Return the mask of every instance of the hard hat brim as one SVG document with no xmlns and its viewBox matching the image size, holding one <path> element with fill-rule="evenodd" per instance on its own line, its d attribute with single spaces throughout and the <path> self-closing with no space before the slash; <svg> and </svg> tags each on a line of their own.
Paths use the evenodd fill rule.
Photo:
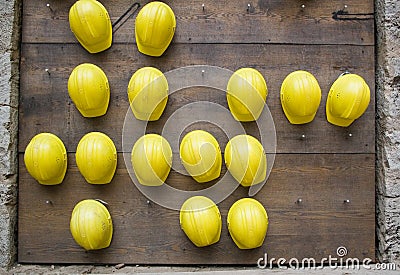
<svg viewBox="0 0 400 275">
<path fill-rule="evenodd" d="M 332 124 L 338 126 L 343 127 L 347 127 L 351 125 L 354 121 L 354 119 L 347 119 L 334 116 L 331 114 L 330 109 L 331 105 L 329 100 L 327 100 L 326 107 L 326 113 L 327 121 Z"/>
<path fill-rule="evenodd" d="M 308 116 L 293 116 L 288 113 L 286 109 L 284 104 L 280 104 L 282 105 L 282 108 L 286 117 L 292 125 L 293 124 L 304 124 L 309 123 L 313 121 L 316 114 L 316 113 L 312 115 Z"/>
<path fill-rule="evenodd" d="M 84 118 L 85 117 L 90 118 L 95 117 L 99 117 L 105 115 L 108 109 L 109 101 L 109 99 L 108 99 L 106 104 L 103 108 L 90 110 L 81 110 L 77 108 L 78 110 Z"/>
<path fill-rule="evenodd" d="M 138 41 L 137 43 L 138 51 L 141 52 L 141 53 L 149 56 L 158 57 L 162 55 L 166 49 L 156 49 L 149 47 L 142 46 Z M 137 41 L 137 38 L 136 39 Z"/>
<path fill-rule="evenodd" d="M 77 38 L 80 43 L 88 52 L 93 54 L 94 53 L 98 53 L 106 50 L 111 47 L 112 43 L 112 34 L 110 34 L 108 38 L 104 42 L 96 44 L 97 45 L 93 45 L 87 46 L 85 45 Z"/>
<path fill-rule="evenodd" d="M 294 116 L 290 115 L 286 107 L 285 106 L 284 102 L 281 101 L 281 105 L 285 115 L 288 120 L 291 124 L 304 124 L 312 122 L 314 120 L 316 113 L 313 114 L 308 116 Z"/>
</svg>

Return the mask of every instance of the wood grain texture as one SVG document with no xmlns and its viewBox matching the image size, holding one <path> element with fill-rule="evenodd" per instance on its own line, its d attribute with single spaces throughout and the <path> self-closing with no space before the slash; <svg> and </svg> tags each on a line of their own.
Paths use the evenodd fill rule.
<svg viewBox="0 0 400 275">
<path fill-rule="evenodd" d="M 121 154 L 119 154 L 117 171 L 112 182 L 108 185 L 98 186 L 87 184 L 79 173 L 74 160 L 74 154 L 68 154 L 69 167 L 64 182 L 57 186 L 43 186 L 34 181 L 27 172 L 24 166 L 20 166 L 19 228 L 18 233 L 19 242 L 18 257 L 19 262 L 54 263 L 85 263 L 174 264 L 256 264 L 257 259 L 267 253 L 271 257 L 297 258 L 310 257 L 320 259 L 329 255 L 336 256 L 336 247 L 345 246 L 349 252 L 348 257 L 369 258 L 374 259 L 375 254 L 374 227 L 374 154 L 279 154 L 268 182 L 255 197 L 266 207 L 270 222 L 266 240 L 261 248 L 245 251 L 239 250 L 230 238 L 226 225 L 226 216 L 229 208 L 236 200 L 247 196 L 247 188 L 240 187 L 218 206 L 222 214 L 223 227 L 220 242 L 207 248 L 196 248 L 186 237 L 179 227 L 179 212 L 166 209 L 152 202 L 147 203 L 147 198 L 141 194 L 132 182 L 128 174 Z M 78 201 L 89 198 L 98 198 L 108 202 L 115 229 L 111 246 L 107 249 L 87 253 L 75 243 L 69 232 L 69 219 L 74 206 Z M 176 188 L 196 184 L 174 171 L 167 180 L 167 184 L 174 182 Z M 20 163 L 23 163 L 23 154 L 19 154 Z M 301 204 L 296 203 L 298 198 L 303 199 Z M 343 203 L 348 198 L 350 203 Z"/>
<path fill-rule="evenodd" d="M 175 45 L 168 54 L 160 58 L 147 57 L 137 52 L 135 45 L 115 45 L 106 52 L 95 55 L 88 54 L 76 44 L 42 44 L 38 45 L 24 44 L 22 48 L 21 70 L 20 119 L 19 152 L 23 152 L 30 139 L 39 132 L 48 131 L 55 133 L 64 141 L 68 151 L 74 152 L 80 138 L 89 131 L 103 131 L 113 139 L 118 151 L 122 151 L 122 132 L 125 115 L 130 112 L 127 94 L 127 88 L 130 77 L 138 69 L 145 66 L 153 66 L 165 72 L 174 69 L 195 64 L 206 64 L 220 67 L 234 71 L 241 67 L 246 66 L 258 69 L 266 79 L 269 91 L 267 103 L 274 119 L 277 135 L 277 153 L 375 153 L 375 107 L 374 74 L 374 48 L 370 46 L 329 46 L 311 45 L 307 46 L 258 44 L 253 45 L 241 44 L 217 44 Z M 325 116 L 325 103 L 330 86 L 340 73 L 347 69 L 363 76 L 371 89 L 371 102 L 365 114 L 348 128 L 337 127 L 328 123 Z M 88 119 L 81 116 L 68 96 L 67 83 L 69 75 L 75 66 L 84 62 L 94 63 L 104 70 L 109 80 L 111 92 L 111 98 L 107 114 L 103 117 Z M 304 69 L 314 74 L 318 80 L 322 90 L 322 100 L 314 122 L 304 125 L 291 125 L 287 120 L 282 110 L 279 97 L 281 83 L 288 73 L 298 69 Z M 159 121 L 149 123 L 148 132 L 161 133 L 166 121 L 177 109 L 190 103 L 202 100 L 218 103 L 227 109 L 226 95 L 224 91 L 206 88 L 192 88 L 179 91 L 170 96 L 166 110 Z M 258 135 L 257 123 L 243 123 L 249 134 Z M 223 149 L 227 140 L 219 131 L 214 132 Z M 49 68 L 50 76 L 44 69 Z M 215 119 L 223 128 L 223 123 Z M 181 133 L 176 133 L 177 139 Z M 300 138 L 304 134 L 306 139 Z"/>
<path fill-rule="evenodd" d="M 177 23 L 176 32 L 171 45 L 161 58 L 154 58 L 138 53 L 134 36 L 134 23 L 137 12 L 132 16 L 113 34 L 113 46 L 105 52 L 91 55 L 79 45 L 69 28 L 68 11 L 75 0 L 56 1 L 25 0 L 23 6 L 19 115 L 19 148 L 18 261 L 22 263 L 159 264 L 204 264 L 255 265 L 258 259 L 268 253 L 269 258 L 314 257 L 317 261 L 330 255 L 336 257 L 336 247 L 345 246 L 350 257 L 375 259 L 375 70 L 373 0 L 346 0 L 347 9 L 335 19 L 334 13 L 345 8 L 342 0 L 325 1 L 307 0 L 303 10 L 298 0 L 218 1 L 204 0 L 182 1 L 166 1 L 175 12 Z M 209 247 L 198 249 L 188 240 L 179 226 L 179 212 L 165 208 L 147 199 L 132 182 L 124 162 L 123 153 L 129 153 L 136 136 L 143 133 L 132 126 L 123 129 L 126 114 L 131 115 L 127 95 L 127 85 L 132 74 L 141 67 L 152 66 L 166 72 L 186 66 L 205 64 L 235 71 L 243 67 L 253 67 L 260 71 L 266 79 L 269 92 L 267 103 L 275 123 L 277 140 L 276 159 L 270 177 L 256 197 L 267 209 L 270 221 L 267 237 L 263 246 L 253 250 L 238 250 L 227 231 L 226 218 L 229 208 L 236 200 L 248 196 L 248 189 L 239 187 L 227 198 L 218 205 L 222 215 L 223 228 L 220 242 Z M 69 219 L 74 206 L 79 200 L 96 197 L 108 202 L 114 225 L 114 234 L 111 246 L 106 250 L 86 252 L 75 243 L 69 231 Z M 371 102 L 365 114 L 348 128 L 335 127 L 327 122 L 325 116 L 325 102 L 330 87 L 339 74 L 347 70 L 363 76 L 371 89 Z M 46 131 L 58 135 L 65 143 L 68 152 L 68 169 L 64 183 L 56 186 L 41 186 L 27 173 L 23 159 L 25 147 L 34 135 Z M 106 116 L 88 119 L 82 117 L 68 96 L 67 85 L 68 78 L 74 67 L 85 62 L 94 63 L 103 69 L 109 80 L 111 91 L 110 104 Z M 99 186 L 87 184 L 79 172 L 75 162 L 76 147 L 82 135 L 92 131 L 102 131 L 112 138 L 118 150 L 118 165 L 115 177 L 110 184 Z M 306 125 L 290 125 L 282 110 L 279 96 L 281 83 L 290 72 L 301 69 L 314 73 L 322 89 L 321 105 L 313 122 Z M 159 121 L 149 123 L 146 133 L 161 133 L 177 110 L 194 102 L 209 101 L 227 108 L 225 92 L 214 88 L 190 87 L 176 92 L 169 97 L 167 108 Z M 228 140 L 226 129 L 232 127 L 228 122 L 218 120 L 222 113 L 206 107 L 202 112 L 215 119 L 215 123 L 200 122 L 185 126 L 185 117 L 174 117 L 173 122 L 183 131 L 171 130 L 169 143 L 177 143 L 187 131 L 198 129 L 208 130 L 215 136 L 223 151 Z M 176 189 L 194 192 L 216 185 L 217 180 L 201 185 L 190 178 L 172 170 L 166 183 Z M 114 23 L 134 2 L 125 0 L 102 1 Z M 270 130 L 270 125 L 243 123 L 246 132 L 260 139 L 260 130 Z M 203 79 L 207 81 L 216 76 L 206 70 Z M 193 108 L 186 115 L 195 119 Z M 174 149 L 174 164 L 180 161 Z M 223 164 L 221 177 L 228 172 Z M 142 7 L 147 1 L 138 1 Z M 204 13 L 200 6 L 205 3 Z M 247 3 L 252 4 L 247 12 Z M 302 203 L 295 203 L 301 197 Z"/>
<path fill-rule="evenodd" d="M 340 0 L 327 1 L 322 4 L 317 0 L 309 0 L 303 10 L 298 0 L 288 0 L 283 3 L 279 0 L 235 1 L 225 0 L 221 1 L 203 0 L 187 1 L 174 1 L 166 1 L 174 11 L 177 23 L 175 36 L 172 43 L 275 43 L 318 44 L 341 44 L 374 45 L 374 38 L 373 1 L 357 0 L 346 1 L 347 7 L 346 12 L 352 15 L 343 17 L 351 20 L 334 20 L 332 14 L 343 9 L 345 4 Z M 41 1 L 23 1 L 23 30 L 22 42 L 27 43 L 78 43 L 69 28 L 68 15 L 69 8 L 73 5 L 74 0 L 60 1 L 50 0 L 45 3 Z M 137 12 L 114 33 L 113 39 L 114 43 L 134 42 L 134 24 Z M 125 0 L 101 1 L 108 11 L 113 23 L 135 2 Z M 142 7 L 149 1 L 138 1 Z M 247 12 L 247 3 L 251 4 L 250 10 Z M 46 7 L 46 3 L 49 3 L 52 10 Z M 205 11 L 201 10 L 203 2 L 205 6 Z"/>
</svg>

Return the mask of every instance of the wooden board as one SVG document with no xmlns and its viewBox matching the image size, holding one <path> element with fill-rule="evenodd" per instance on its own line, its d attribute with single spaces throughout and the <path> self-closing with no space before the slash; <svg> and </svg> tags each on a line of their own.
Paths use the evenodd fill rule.
<svg viewBox="0 0 400 275">
<path fill-rule="evenodd" d="M 334 0 L 322 4 L 316 0 L 306 0 L 304 10 L 298 0 L 263 0 L 248 2 L 238 0 L 226 1 L 166 1 L 174 11 L 177 19 L 177 29 L 171 45 L 161 58 L 153 58 L 138 53 L 134 38 L 134 22 L 137 11 L 114 33 L 112 47 L 103 53 L 91 55 L 80 46 L 69 29 L 68 10 L 75 0 L 57 1 L 24 0 L 23 5 L 23 17 L 19 119 L 19 188 L 18 261 L 25 263 L 167 264 L 228 264 L 253 265 L 267 252 L 269 258 L 314 257 L 317 261 L 330 255 L 335 258 L 338 246 L 346 246 L 349 257 L 375 259 L 375 85 L 373 0 L 346 0 L 347 9 L 342 0 Z M 130 150 L 122 147 L 123 122 L 129 108 L 126 90 L 131 75 L 142 66 L 154 66 L 165 72 L 185 66 L 201 64 L 217 66 L 234 71 L 242 67 L 257 68 L 266 78 L 269 92 L 267 103 L 275 123 L 277 139 L 276 160 L 267 183 L 255 197 L 267 208 L 270 220 L 267 238 L 262 247 L 254 250 L 239 250 L 230 238 L 226 225 L 226 218 L 229 207 L 237 200 L 248 195 L 248 189 L 239 187 L 225 200 L 218 205 L 222 215 L 223 227 L 220 242 L 210 247 L 198 249 L 188 240 L 179 226 L 179 212 L 164 208 L 148 200 L 133 184 L 123 160 L 123 153 L 129 154 Z M 325 116 L 325 102 L 331 83 L 346 69 L 364 77 L 371 89 L 371 102 L 365 114 L 349 128 L 336 127 L 327 122 Z M 108 202 L 114 225 L 114 236 L 110 248 L 100 251 L 86 252 L 75 243 L 69 231 L 69 220 L 74 204 L 85 198 L 98 198 Z M 67 80 L 73 68 L 83 62 L 90 62 L 100 66 L 108 77 L 111 90 L 110 105 L 106 116 L 87 120 L 81 116 L 67 94 Z M 25 168 L 23 158 L 25 147 L 34 135 L 46 131 L 56 133 L 65 143 L 68 152 L 68 169 L 64 182 L 57 186 L 43 186 L 34 181 Z M 76 146 L 83 135 L 91 131 L 103 131 L 114 140 L 118 153 L 118 167 L 113 181 L 109 185 L 97 186 L 87 184 L 76 167 L 75 156 Z M 322 90 L 322 101 L 315 119 L 311 124 L 298 126 L 289 124 L 283 113 L 279 99 L 280 85 L 287 74 L 298 69 L 310 71 L 318 80 Z M 149 125 L 146 131 L 160 133 L 168 119 L 177 109 L 190 103 L 205 100 L 227 107 L 225 93 L 213 88 L 193 87 L 176 92 L 169 97 L 168 105 L 160 120 Z M 190 178 L 172 170 L 166 184 L 181 190 L 193 191 L 212 186 L 217 180 L 200 186 Z M 126 0 L 103 1 L 114 23 L 134 2 Z M 214 133 L 223 151 L 228 138 L 221 129 L 208 123 L 197 123 L 184 130 L 199 128 Z M 245 131 L 259 138 L 260 134 L 255 123 L 244 123 Z M 174 150 L 175 162 L 180 158 Z M 142 6 L 149 1 L 138 1 Z M 223 164 L 222 174 L 227 172 Z M 205 3 L 204 13 L 200 6 Z M 252 4 L 247 12 L 247 3 Z M 295 203 L 301 197 L 302 203 Z"/>
<path fill-rule="evenodd" d="M 346 1 L 338 0 L 327 1 L 322 4 L 317 0 L 308 0 L 302 3 L 297 0 L 287 0 L 283 5 L 281 0 L 235 1 L 225 0 L 221 1 L 203 0 L 193 1 L 166 1 L 174 11 L 177 23 L 176 34 L 172 43 L 271 43 L 322 44 L 345 45 L 349 44 L 362 45 L 374 45 L 373 24 L 373 16 L 374 8 L 373 1 L 357 0 Z M 77 43 L 69 28 L 68 17 L 68 11 L 75 1 L 71 0 L 64 1 L 50 0 L 45 2 L 35 1 L 24 1 L 23 31 L 22 42 L 27 43 Z M 126 0 L 113 0 L 102 2 L 108 11 L 113 23 L 135 2 Z M 114 34 L 113 41 L 119 43 L 134 42 L 134 22 L 137 12 Z M 349 7 L 345 11 L 351 15 L 340 16 L 335 21 L 333 14 L 343 9 L 345 4 Z M 138 1 L 142 6 L 150 1 Z M 247 11 L 247 3 L 251 4 L 250 12 Z M 45 6 L 48 2 L 53 11 Z M 205 6 L 205 11 L 201 10 L 203 2 Z M 300 8 L 302 4 L 306 5 L 305 9 Z"/>
<path fill-rule="evenodd" d="M 65 263 L 110 263 L 161 264 L 256 264 L 257 259 L 268 252 L 269 257 L 301 258 L 310 257 L 321 259 L 330 255 L 336 256 L 336 247 L 345 246 L 349 252 L 348 257 L 374 258 L 374 238 L 371 230 L 374 226 L 374 156 L 369 154 L 308 154 L 306 158 L 301 154 L 279 154 L 268 182 L 256 196 L 267 209 L 270 221 L 270 225 L 265 243 L 261 248 L 248 251 L 240 251 L 234 244 L 229 235 L 226 225 L 227 210 L 238 199 L 246 196 L 248 189 L 240 187 L 229 197 L 219 205 L 223 222 L 223 227 L 220 242 L 207 248 L 198 249 L 187 239 L 179 227 L 179 212 L 166 209 L 152 202 L 147 205 L 147 198 L 142 195 L 131 181 L 127 171 L 121 154 L 119 154 L 117 172 L 111 184 L 100 186 L 88 185 L 79 173 L 74 158 L 74 154 L 68 154 L 69 165 L 65 182 L 57 186 L 41 186 L 32 179 L 23 166 L 20 167 L 20 184 L 19 188 L 21 196 L 19 204 L 19 262 Z M 74 206 L 78 201 L 89 198 L 100 198 L 108 203 L 115 229 L 112 243 L 109 249 L 95 252 L 86 252 L 75 244 L 69 232 L 69 219 Z M 189 190 L 197 183 L 172 172 L 166 183 L 177 188 Z M 23 163 L 23 157 L 20 153 L 20 162 Z M 295 203 L 301 197 L 302 203 Z M 350 203 L 343 202 L 350 198 Z"/>
<path fill-rule="evenodd" d="M 204 64 L 218 66 L 234 71 L 246 64 L 259 70 L 266 78 L 269 91 L 267 102 L 276 126 L 278 141 L 277 153 L 375 153 L 374 125 L 375 121 L 374 78 L 374 48 L 370 46 L 352 46 L 310 45 L 306 46 L 290 45 L 205 44 L 191 45 L 174 45 L 169 54 L 158 59 L 147 57 L 137 52 L 135 45 L 115 45 L 106 52 L 96 55 L 87 54 L 77 44 L 24 44 L 22 50 L 21 91 L 30 91 L 20 95 L 20 128 L 24 130 L 19 139 L 19 151 L 23 152 L 30 139 L 36 134 L 42 131 L 52 131 L 64 141 L 69 152 L 74 152 L 79 140 L 85 133 L 95 130 L 100 130 L 112 136 L 118 150 L 122 150 L 122 130 L 125 116 L 129 109 L 127 94 L 127 87 L 132 74 L 138 69 L 145 66 L 154 66 L 165 72 L 177 68 L 194 64 Z M 328 123 L 325 117 L 325 102 L 330 87 L 339 74 L 346 69 L 364 76 L 371 89 L 372 99 L 366 113 L 349 128 L 336 127 Z M 109 80 L 111 92 L 111 99 L 107 115 L 99 118 L 87 119 L 82 117 L 68 96 L 67 85 L 69 75 L 75 66 L 83 62 L 91 62 L 103 68 Z M 313 73 L 319 81 L 323 95 L 316 119 L 310 124 L 298 126 L 289 124 L 282 110 L 279 97 L 281 82 L 294 69 L 305 69 Z M 182 90 L 172 95 L 164 114 L 159 121 L 150 123 L 149 131 L 160 132 L 166 121 L 175 110 L 189 103 L 204 100 L 215 102 L 227 108 L 225 92 L 212 89 L 196 88 Z M 255 123 L 245 123 L 250 132 L 256 132 Z M 222 136 L 218 136 L 223 148 L 226 142 Z M 50 76 L 44 69 L 50 69 Z M 300 138 L 305 133 L 306 139 Z"/>
</svg>

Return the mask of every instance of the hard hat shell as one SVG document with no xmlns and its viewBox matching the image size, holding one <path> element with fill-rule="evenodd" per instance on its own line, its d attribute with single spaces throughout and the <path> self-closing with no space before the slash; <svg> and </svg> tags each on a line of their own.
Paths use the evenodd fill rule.
<svg viewBox="0 0 400 275">
<path fill-rule="evenodd" d="M 155 1 L 147 4 L 141 9 L 136 18 L 135 25 L 135 36 L 137 45 L 140 52 L 147 55 L 156 57 L 161 56 L 168 47 L 171 42 L 175 32 L 176 25 L 176 21 L 174 13 L 168 5 L 162 2 Z"/>
<path fill-rule="evenodd" d="M 47 185 L 54 185 L 59 184 L 63 181 L 67 167 L 67 155 L 65 147 L 62 141 L 56 135 L 49 133 L 40 133 L 32 138 L 25 150 L 24 159 L 25 165 L 30 175 L 37 180 L 40 184 Z"/>
<path fill-rule="evenodd" d="M 237 246 L 241 249 L 251 249 L 259 247 L 263 244 L 268 228 L 268 216 L 266 211 L 262 204 L 256 200 L 251 198 L 244 198 L 235 202 L 228 211 L 227 222 L 230 235 Z"/>
<path fill-rule="evenodd" d="M 216 139 L 208 132 L 201 130 L 196 130 L 190 132 L 184 136 L 180 145 L 180 157 L 183 165 L 190 175 L 198 182 L 207 182 L 219 178 L 222 164 L 222 157 L 219 145 Z"/>
<path fill-rule="evenodd" d="M 290 123 L 295 124 L 303 124 L 311 122 L 315 116 L 321 101 L 321 90 L 317 80 L 311 73 L 304 71 L 294 71 L 287 76 L 282 83 L 280 97 L 283 110 Z"/>
<path fill-rule="evenodd" d="M 112 27 L 109 15 L 105 7 L 99 2 L 95 0 L 79 0 L 70 8 L 69 17 L 70 28 L 81 45 L 90 53 L 97 53 L 108 49 L 112 43 Z"/>
<path fill-rule="evenodd" d="M 162 72 L 155 68 L 151 67 L 145 67 L 136 71 L 131 78 L 128 87 L 128 95 L 131 108 L 135 116 L 139 120 L 150 121 L 154 121 L 159 119 L 163 112 L 167 103 L 168 97 L 168 83 L 166 78 Z"/>
<path fill-rule="evenodd" d="M 211 199 L 203 196 L 195 196 L 186 200 L 182 206 L 180 212 L 180 224 L 182 229 L 189 239 L 198 247 L 204 247 L 215 243 L 219 241 L 222 227 L 221 215 L 217 206 Z"/>
<path fill-rule="evenodd" d="M 117 164 L 117 153 L 116 148 L 112 140 L 105 134 L 98 132 L 92 132 L 85 135 L 78 144 L 76 151 L 76 162 L 79 170 L 87 182 L 93 184 L 105 184 L 111 181 L 115 172 Z"/>
<path fill-rule="evenodd" d="M 227 86 L 227 98 L 228 106 L 234 118 L 238 121 L 242 121 L 244 122 L 257 120 L 261 114 L 268 94 L 267 86 L 264 78 L 260 72 L 252 68 L 241 68 L 234 73 L 229 80 Z"/>
<path fill-rule="evenodd" d="M 163 137 L 157 134 L 146 134 L 137 140 L 133 147 L 131 155 L 131 160 L 134 172 L 140 184 L 147 186 L 159 186 L 163 184 L 168 176 L 172 163 L 172 150 L 167 140 Z"/>
<path fill-rule="evenodd" d="M 267 164 L 266 154 L 262 145 L 257 139 L 249 135 L 237 135 L 228 142 L 225 149 L 224 157 L 227 168 L 231 174 L 241 185 L 246 187 L 260 183 L 265 180 L 266 176 Z"/>
<path fill-rule="evenodd" d="M 365 112 L 370 102 L 370 88 L 361 76 L 354 74 L 346 74 L 339 77 L 332 85 L 327 98 L 326 107 L 326 113 L 328 122 L 335 125 L 345 127 L 349 126 Z"/>
<path fill-rule="evenodd" d="M 85 63 L 84 64 L 78 65 L 72 72 L 68 80 L 68 91 L 71 99 L 81 114 L 85 117 L 96 117 L 104 115 L 107 111 L 110 97 L 110 91 L 107 77 L 103 71 L 97 66 L 93 64 Z"/>
<path fill-rule="evenodd" d="M 110 245 L 113 233 L 113 228 L 112 219 L 108 210 L 101 202 L 92 199 L 88 199 L 79 202 L 73 209 L 70 224 L 70 230 L 73 237 L 77 244 L 87 250 L 96 250 L 106 248 Z"/>
</svg>

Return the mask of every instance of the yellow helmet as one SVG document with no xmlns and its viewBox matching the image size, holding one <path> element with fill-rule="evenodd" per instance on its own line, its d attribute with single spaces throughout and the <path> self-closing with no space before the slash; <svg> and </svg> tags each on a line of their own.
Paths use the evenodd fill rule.
<svg viewBox="0 0 400 275">
<path fill-rule="evenodd" d="M 230 235 L 237 246 L 241 249 L 251 249 L 259 247 L 263 244 L 268 228 L 268 216 L 266 211 L 262 204 L 256 200 L 251 198 L 244 198 L 235 202 L 228 211 L 227 222 Z"/>
<path fill-rule="evenodd" d="M 219 178 L 222 164 L 222 157 L 219 145 L 216 139 L 208 132 L 200 130 L 194 130 L 185 135 L 180 145 L 180 157 L 183 165 L 190 175 L 198 182 L 207 182 Z"/>
<path fill-rule="evenodd" d="M 135 116 L 138 120 L 153 121 L 158 120 L 164 111 L 168 98 L 168 83 L 166 78 L 162 72 L 155 68 L 151 67 L 145 67 L 136 71 L 131 78 L 128 87 L 128 95 L 131 108 Z"/>
<path fill-rule="evenodd" d="M 115 146 L 112 140 L 105 134 L 98 132 L 92 132 L 85 135 L 80 141 L 76 150 L 76 162 L 79 170 L 87 182 L 93 184 L 105 184 L 111 181 L 115 172 L 117 164 L 117 154 Z"/>
<path fill-rule="evenodd" d="M 110 245 L 112 239 L 113 229 L 112 219 L 108 210 L 101 202 L 92 199 L 88 199 L 79 202 L 73 209 L 70 224 L 70 230 L 73 237 L 77 244 L 87 250 L 96 250 L 106 248 Z"/>
<path fill-rule="evenodd" d="M 72 72 L 68 80 L 68 92 L 71 99 L 81 114 L 85 117 L 96 117 L 104 115 L 106 112 L 108 107 L 110 96 L 110 91 L 107 77 L 103 71 L 97 66 L 92 64 L 84 63 L 85 64 L 78 65 Z"/>
<path fill-rule="evenodd" d="M 131 155 L 131 160 L 134 172 L 140 184 L 147 186 L 159 186 L 163 184 L 168 176 L 172 163 L 172 150 L 167 140 L 163 137 L 157 134 L 146 134 L 137 140 L 133 147 Z"/>
<path fill-rule="evenodd" d="M 268 92 L 266 83 L 264 78 L 260 72 L 252 68 L 243 68 L 236 71 L 229 80 L 227 86 L 227 100 L 229 108 L 234 118 L 238 121 L 242 121 L 244 122 L 257 120 L 261 114 L 265 103 Z"/>
<path fill-rule="evenodd" d="M 95 0 L 79 0 L 70 8 L 69 17 L 70 28 L 81 45 L 90 53 L 97 53 L 108 49 L 112 43 L 112 27 L 109 15 L 104 6 L 99 2 Z"/>
<path fill-rule="evenodd" d="M 176 21 L 174 13 L 168 5 L 162 2 L 154 1 L 145 5 L 137 15 L 135 23 L 135 36 L 138 49 L 141 53 L 151 56 L 161 56 L 168 47 L 174 35 L 176 26 Z"/>
<path fill-rule="evenodd" d="M 328 122 L 335 125 L 345 127 L 349 126 L 365 112 L 370 102 L 370 91 L 369 87 L 363 78 L 355 74 L 346 74 L 339 77 L 332 85 L 327 98 L 326 107 L 326 113 Z"/>
<path fill-rule="evenodd" d="M 229 171 L 232 175 L 241 185 L 246 187 L 257 184 L 263 181 L 266 177 L 267 163 L 265 151 L 261 143 L 255 138 L 249 135 L 238 135 L 231 139 L 226 146 L 224 156 L 226 165 Z"/>
<path fill-rule="evenodd" d="M 289 74 L 284 80 L 281 87 L 280 97 L 283 110 L 290 123 L 295 124 L 303 124 L 311 122 L 315 116 L 321 101 L 321 90 L 317 80 L 311 73 L 304 71 L 296 71 Z"/>
<path fill-rule="evenodd" d="M 56 135 L 49 133 L 41 133 L 32 138 L 25 150 L 24 159 L 25 165 L 30 175 L 37 180 L 40 184 L 47 185 L 54 185 L 59 184 L 63 181 L 67 167 L 67 155 L 65 147 L 63 143 Z"/>
<path fill-rule="evenodd" d="M 204 247 L 215 243 L 219 241 L 222 227 L 221 215 L 217 206 L 211 199 L 203 196 L 194 196 L 185 201 L 180 210 L 180 224 L 182 229 L 189 239 L 198 247 Z"/>
</svg>

